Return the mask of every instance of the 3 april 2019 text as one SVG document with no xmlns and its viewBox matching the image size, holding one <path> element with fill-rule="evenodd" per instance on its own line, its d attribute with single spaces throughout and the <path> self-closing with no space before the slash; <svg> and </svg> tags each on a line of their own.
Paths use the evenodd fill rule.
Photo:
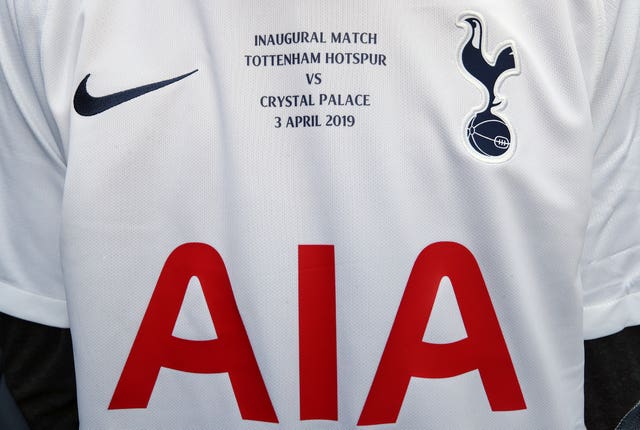
<svg viewBox="0 0 640 430">
<path fill-rule="evenodd" d="M 279 116 L 274 116 L 274 128 L 302 128 L 327 127 L 353 127 L 356 123 L 356 119 L 354 115 L 327 114 L 323 115 L 314 114 L 310 115 L 292 115 L 283 117 Z"/>
</svg>

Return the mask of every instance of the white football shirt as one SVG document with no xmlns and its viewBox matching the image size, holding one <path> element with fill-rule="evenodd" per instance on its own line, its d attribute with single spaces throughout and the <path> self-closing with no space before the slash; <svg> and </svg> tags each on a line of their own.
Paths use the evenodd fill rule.
<svg viewBox="0 0 640 430">
<path fill-rule="evenodd" d="M 81 427 L 87 429 L 558 429 L 583 428 L 583 338 L 603 336 L 640 322 L 640 1 L 562 0 L 552 2 L 468 0 L 339 1 L 5 0 L 0 2 L 0 312 L 72 330 Z"/>
</svg>

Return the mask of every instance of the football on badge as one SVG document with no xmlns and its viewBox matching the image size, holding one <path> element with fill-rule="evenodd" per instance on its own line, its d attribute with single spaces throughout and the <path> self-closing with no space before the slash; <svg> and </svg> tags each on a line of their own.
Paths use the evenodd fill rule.
<svg viewBox="0 0 640 430">
<path fill-rule="evenodd" d="M 483 154 L 489 156 L 499 156 L 504 154 L 511 146 L 511 134 L 509 128 L 503 119 L 489 112 L 485 111 L 474 115 L 468 124 L 466 130 L 467 139 L 474 149 Z"/>
</svg>

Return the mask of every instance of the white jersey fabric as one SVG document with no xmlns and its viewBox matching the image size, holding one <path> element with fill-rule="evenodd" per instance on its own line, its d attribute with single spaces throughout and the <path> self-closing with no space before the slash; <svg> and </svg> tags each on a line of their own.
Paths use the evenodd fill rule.
<svg viewBox="0 0 640 430">
<path fill-rule="evenodd" d="M 0 5 L 0 311 L 41 323 L 72 329 L 81 427 L 87 429 L 536 429 L 583 428 L 583 337 L 599 337 L 640 322 L 640 1 L 561 0 L 550 2 L 469 0 L 343 1 L 1 0 Z"/>
</svg>

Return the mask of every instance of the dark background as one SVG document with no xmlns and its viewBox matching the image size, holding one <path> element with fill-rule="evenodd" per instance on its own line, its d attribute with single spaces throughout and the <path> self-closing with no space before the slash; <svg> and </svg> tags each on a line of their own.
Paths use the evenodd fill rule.
<svg viewBox="0 0 640 430">
<path fill-rule="evenodd" d="M 635 326 L 613 335 L 585 342 L 585 420 L 588 430 L 613 430 L 626 413 L 640 400 L 640 326 Z"/>
</svg>

